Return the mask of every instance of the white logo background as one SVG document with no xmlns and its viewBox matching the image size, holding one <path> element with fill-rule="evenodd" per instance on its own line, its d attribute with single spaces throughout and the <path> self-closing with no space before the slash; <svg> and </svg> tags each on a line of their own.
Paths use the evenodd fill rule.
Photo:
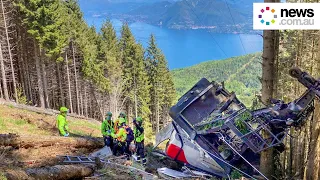
<svg viewBox="0 0 320 180">
<path fill-rule="evenodd" d="M 320 3 L 253 3 L 253 30 L 284 30 L 286 29 L 297 30 L 307 29 L 314 30 L 320 29 Z M 312 17 L 304 16 L 306 17 L 281 17 L 281 9 L 289 9 L 287 10 L 294 9 L 313 9 L 314 16 Z M 274 9 L 274 13 L 270 12 Z M 269 10 L 266 8 L 269 7 Z M 260 11 L 263 9 L 263 12 Z M 269 21 L 269 25 L 267 25 L 268 23 Z"/>
</svg>

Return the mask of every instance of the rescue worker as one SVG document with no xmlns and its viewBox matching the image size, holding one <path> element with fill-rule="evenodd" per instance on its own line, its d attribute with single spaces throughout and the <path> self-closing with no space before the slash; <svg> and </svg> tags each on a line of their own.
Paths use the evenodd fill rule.
<svg viewBox="0 0 320 180">
<path fill-rule="evenodd" d="M 143 166 L 147 165 L 146 164 L 146 159 L 144 153 L 144 128 L 142 126 L 142 119 L 141 117 L 137 117 L 133 122 L 134 126 L 134 139 L 136 148 L 137 160 L 139 162 L 143 161 L 142 162 Z"/>
<path fill-rule="evenodd" d="M 125 119 L 125 123 L 128 124 L 128 122 L 126 118 L 126 114 L 124 112 L 120 112 L 119 116 L 117 117 L 119 118 L 114 121 L 114 127 L 115 133 L 118 129 L 119 125 L 119 120 L 120 118 L 124 118 Z"/>
<path fill-rule="evenodd" d="M 130 159 L 132 155 L 132 153 L 130 149 L 130 145 L 131 143 L 134 139 L 134 135 L 133 131 L 130 126 L 129 127 L 126 123 L 124 126 L 124 127 L 126 131 L 127 136 L 126 141 L 126 145 L 125 152 L 127 155 L 127 160 L 131 160 Z"/>
<path fill-rule="evenodd" d="M 115 139 L 116 139 L 113 149 L 114 156 L 115 155 L 117 155 L 118 151 L 120 155 L 123 155 L 125 151 L 126 145 L 126 140 L 127 136 L 126 131 L 124 125 L 125 127 L 125 122 L 126 122 L 124 118 L 119 118 L 118 127 L 118 131 L 117 129 L 116 133 L 111 132 L 111 136 Z"/>
<path fill-rule="evenodd" d="M 128 123 L 128 122 L 126 114 L 124 112 L 120 112 L 119 117 L 120 118 L 124 118 L 126 123 L 127 125 Z"/>
<path fill-rule="evenodd" d="M 66 119 L 67 114 L 68 110 L 66 107 L 61 107 L 60 109 L 60 113 L 57 117 L 57 125 L 59 132 L 59 133 L 61 136 L 68 137 L 69 135 L 68 130 L 69 132 L 68 123 Z"/>
<path fill-rule="evenodd" d="M 111 112 L 107 112 L 105 120 L 102 122 L 101 127 L 101 132 L 104 138 L 105 146 L 107 146 L 111 148 L 112 150 L 113 148 L 113 138 L 111 137 L 111 133 L 115 131 L 114 130 L 112 119 L 112 114 Z"/>
</svg>

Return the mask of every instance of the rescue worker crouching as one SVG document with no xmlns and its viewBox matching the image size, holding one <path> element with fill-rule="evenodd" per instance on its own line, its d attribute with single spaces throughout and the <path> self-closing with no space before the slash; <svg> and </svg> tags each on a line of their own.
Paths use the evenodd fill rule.
<svg viewBox="0 0 320 180">
<path fill-rule="evenodd" d="M 126 145 L 126 140 L 127 136 L 126 132 L 125 127 L 126 120 L 123 118 L 119 118 L 118 125 L 118 129 L 116 133 L 111 132 L 111 136 L 115 139 L 116 139 L 113 149 L 114 156 L 115 155 L 117 155 L 118 151 L 120 155 L 123 155 L 125 151 Z"/>
<path fill-rule="evenodd" d="M 134 126 L 134 139 L 136 148 L 137 160 L 138 162 L 141 162 L 142 159 L 142 163 L 145 167 L 146 163 L 146 159 L 144 153 L 144 128 L 142 126 L 142 119 L 141 117 L 137 117 L 133 122 Z"/>
<path fill-rule="evenodd" d="M 107 146 L 111 148 L 112 150 L 113 148 L 113 138 L 111 137 L 111 133 L 114 133 L 114 127 L 113 127 L 114 125 L 112 121 L 112 114 L 111 112 L 107 112 L 105 120 L 102 122 L 101 127 L 101 132 L 103 136 L 105 144 L 105 146 Z"/>
<path fill-rule="evenodd" d="M 58 116 L 57 117 L 57 125 L 59 132 L 60 135 L 66 137 L 70 136 L 69 135 L 68 130 L 69 132 L 68 123 L 66 119 L 67 114 L 68 110 L 66 107 L 61 107 L 60 110 L 60 112 Z"/>
</svg>

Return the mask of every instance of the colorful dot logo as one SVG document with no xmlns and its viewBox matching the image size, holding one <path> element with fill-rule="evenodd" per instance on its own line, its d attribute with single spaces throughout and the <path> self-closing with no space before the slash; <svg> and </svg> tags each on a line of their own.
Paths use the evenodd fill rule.
<svg viewBox="0 0 320 180">
<path fill-rule="evenodd" d="M 259 21 L 263 24 L 268 25 L 273 24 L 277 21 L 275 20 L 277 17 L 278 16 L 274 13 L 276 12 L 275 9 L 271 9 L 270 11 L 270 7 L 265 7 L 267 8 L 263 9 L 260 10 L 261 14 L 257 17 L 262 20 Z M 270 12 L 272 16 L 271 17 L 272 17 L 271 20 L 270 19 Z M 266 21 L 266 19 L 267 19 L 270 20 L 269 21 Z M 267 15 L 268 13 L 269 15 Z M 268 17 L 269 17 L 269 18 L 266 18 Z"/>
</svg>

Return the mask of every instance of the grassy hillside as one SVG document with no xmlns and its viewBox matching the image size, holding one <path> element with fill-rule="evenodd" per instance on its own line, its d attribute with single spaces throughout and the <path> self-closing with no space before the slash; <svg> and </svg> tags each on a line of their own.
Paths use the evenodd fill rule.
<svg viewBox="0 0 320 180">
<path fill-rule="evenodd" d="M 206 62 L 193 66 L 185 68 L 173 70 L 172 72 L 177 93 L 177 97 L 180 97 L 194 85 L 199 80 L 204 77 L 211 81 L 215 81 L 220 83 L 224 80 L 226 88 L 230 91 L 234 91 L 237 95 L 247 106 L 251 106 L 251 101 L 254 96 L 254 93 L 259 91 L 261 88 L 261 84 L 259 80 L 259 76 L 260 78 L 262 73 L 261 64 L 261 53 L 256 53 L 243 56 L 235 57 L 223 60 L 211 61 Z"/>
<path fill-rule="evenodd" d="M 24 176 L 23 172 L 28 171 L 35 172 L 36 167 L 42 174 L 43 179 L 48 179 L 45 175 L 50 168 L 54 170 L 55 176 L 59 170 L 56 165 L 64 166 L 64 168 L 72 168 L 64 163 L 62 163 L 62 159 L 56 156 L 64 155 L 86 156 L 102 146 L 102 138 L 95 137 L 101 137 L 100 128 L 100 121 L 80 119 L 68 117 L 70 133 L 69 137 L 60 137 L 56 128 L 56 115 L 47 115 L 26 110 L 16 108 L 12 105 L 4 105 L 0 103 L 0 180 L 13 179 L 28 179 L 32 176 L 39 173 L 33 173 L 27 178 Z M 113 179 L 117 180 L 124 179 L 132 180 L 139 179 L 144 179 L 139 172 L 132 171 L 131 167 L 143 169 L 138 163 L 133 162 L 132 166 L 121 166 L 127 162 L 126 158 L 122 159 L 111 156 L 110 162 L 118 164 L 119 166 L 110 165 L 95 171 L 95 175 L 100 174 L 99 179 Z M 159 160 L 157 156 L 152 156 L 151 153 L 152 146 L 146 145 L 146 149 L 148 156 L 147 170 L 155 174 L 157 169 L 161 167 L 179 168 L 177 163 L 167 158 L 162 158 Z M 19 146 L 15 146 L 9 143 L 10 139 L 8 137 L 13 134 L 17 134 L 19 138 L 13 140 L 13 142 L 17 142 Z M 95 140 L 98 146 L 92 146 Z M 3 137 L 7 137 L 4 144 Z M 25 142 L 23 146 L 20 146 L 21 142 Z"/>
<path fill-rule="evenodd" d="M 46 115 L 19 109 L 10 106 L 0 105 L 0 134 L 12 133 L 22 135 L 50 135 L 59 136 L 58 132 L 56 128 L 56 116 Z M 96 121 L 92 121 L 84 120 L 68 117 L 68 124 L 70 129 L 70 133 L 76 135 L 83 136 L 90 135 L 96 137 L 101 137 L 100 128 L 100 122 Z"/>
</svg>

